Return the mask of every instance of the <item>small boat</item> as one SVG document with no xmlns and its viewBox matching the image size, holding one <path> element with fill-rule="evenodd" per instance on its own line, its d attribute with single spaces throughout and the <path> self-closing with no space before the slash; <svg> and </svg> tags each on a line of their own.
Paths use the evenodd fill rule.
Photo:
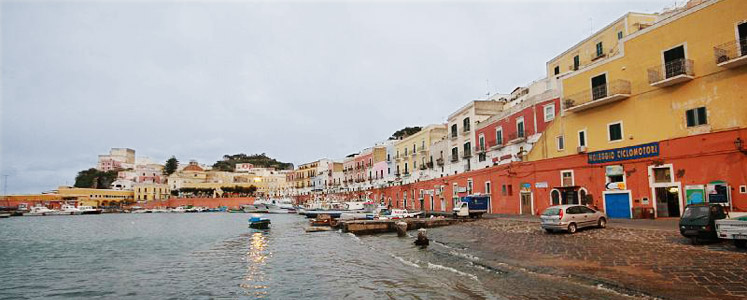
<svg viewBox="0 0 747 300">
<path fill-rule="evenodd" d="M 81 215 L 82 213 L 82 211 L 78 208 L 73 205 L 65 204 L 63 204 L 59 213 L 59 214 L 64 215 Z"/>
<path fill-rule="evenodd" d="M 405 209 L 393 209 L 389 211 L 382 211 L 379 217 L 379 219 L 394 219 L 413 218 L 423 213 L 421 212 L 409 212 Z"/>
<path fill-rule="evenodd" d="M 257 217 L 253 217 L 249 219 L 249 227 L 253 229 L 269 229 L 271 223 L 270 219 Z"/>
<path fill-rule="evenodd" d="M 35 207 L 31 207 L 29 211 L 24 214 L 24 216 L 42 216 L 53 215 L 58 214 L 59 211 L 50 209 L 44 206 L 33 206 Z"/>
<path fill-rule="evenodd" d="M 0 213 L 0 218 L 8 218 L 12 215 L 9 213 Z"/>
<path fill-rule="evenodd" d="M 103 210 L 94 208 L 91 206 L 79 206 L 78 209 L 82 212 L 80 213 L 84 215 L 97 214 L 101 214 Z"/>
</svg>

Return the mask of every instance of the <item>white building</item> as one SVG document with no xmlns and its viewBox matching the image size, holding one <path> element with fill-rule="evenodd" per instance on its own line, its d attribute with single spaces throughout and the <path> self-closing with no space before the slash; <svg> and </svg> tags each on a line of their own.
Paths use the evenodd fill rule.
<svg viewBox="0 0 747 300">
<path fill-rule="evenodd" d="M 448 154 L 444 159 L 446 174 L 457 174 L 474 169 L 472 161 L 474 146 L 476 143 L 474 131 L 477 123 L 485 120 L 501 112 L 504 104 L 499 98 L 503 98 L 506 96 L 496 94 L 488 100 L 476 100 L 470 102 L 452 114 L 448 118 Z"/>
</svg>

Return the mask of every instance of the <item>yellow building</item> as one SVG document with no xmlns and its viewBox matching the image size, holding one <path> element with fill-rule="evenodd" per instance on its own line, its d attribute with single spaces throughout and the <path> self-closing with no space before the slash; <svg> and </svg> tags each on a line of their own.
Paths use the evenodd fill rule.
<svg viewBox="0 0 747 300">
<path fill-rule="evenodd" d="M 395 143 L 395 155 L 394 159 L 396 164 L 395 175 L 400 176 L 409 176 L 421 167 L 425 168 L 426 164 L 430 161 L 429 151 L 431 143 L 441 140 L 447 136 L 447 129 L 445 124 L 435 124 L 427 126 L 420 131 L 414 134 L 404 138 Z"/>
<path fill-rule="evenodd" d="M 634 33 L 651 26 L 657 21 L 658 15 L 653 14 L 635 13 L 631 12 L 623 16 L 572 47 L 558 56 L 547 62 L 547 77 L 556 76 L 579 70 L 589 65 L 620 54 L 619 44 L 622 39 Z"/>
<path fill-rule="evenodd" d="M 134 195 L 135 201 L 143 201 L 162 200 L 170 198 L 170 190 L 168 184 L 142 183 L 138 183 L 133 186 Z"/>
<path fill-rule="evenodd" d="M 548 128 L 529 156 L 530 160 L 557 157 L 606 149 L 617 148 L 682 137 L 746 127 L 747 123 L 747 100 L 743 89 L 747 86 L 747 68 L 738 64 L 746 62 L 747 46 L 747 1 L 739 0 L 708 1 L 672 16 L 622 39 L 621 49 L 617 55 L 562 78 L 562 114 Z"/>
<path fill-rule="evenodd" d="M 78 205 L 95 207 L 104 206 L 119 206 L 135 202 L 134 201 L 134 191 L 122 190 L 79 188 L 65 186 L 60 186 L 58 189 L 58 193 L 63 200 L 78 200 Z"/>
</svg>

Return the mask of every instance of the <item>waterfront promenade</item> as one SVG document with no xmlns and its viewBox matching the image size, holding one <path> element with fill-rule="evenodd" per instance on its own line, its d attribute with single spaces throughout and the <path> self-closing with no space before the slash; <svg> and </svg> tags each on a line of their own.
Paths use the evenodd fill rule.
<svg viewBox="0 0 747 300">
<path fill-rule="evenodd" d="M 512 216 L 490 216 L 489 219 L 432 230 L 428 233 L 433 240 L 446 243 L 452 247 L 465 249 L 478 258 L 480 263 L 501 270 L 521 270 L 556 278 L 564 285 L 578 284 L 588 286 L 598 285 L 624 294 L 667 299 L 744 299 L 747 295 L 747 252 L 735 248 L 732 243 L 720 242 L 697 246 L 690 245 L 688 240 L 680 236 L 675 223 L 670 220 L 638 220 L 622 222 L 610 222 L 609 228 L 583 230 L 574 235 L 559 233 L 547 234 L 533 218 L 524 218 Z M 541 291 L 527 291 L 528 298 L 542 297 L 551 292 Z"/>
</svg>

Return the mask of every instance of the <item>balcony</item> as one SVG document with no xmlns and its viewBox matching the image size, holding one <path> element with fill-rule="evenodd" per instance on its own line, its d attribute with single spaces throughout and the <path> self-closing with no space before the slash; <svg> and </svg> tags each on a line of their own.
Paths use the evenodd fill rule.
<svg viewBox="0 0 747 300">
<path fill-rule="evenodd" d="M 459 161 L 459 157 L 456 155 L 452 155 L 451 160 L 451 162 L 457 162 Z"/>
<path fill-rule="evenodd" d="M 472 157 L 472 155 L 471 151 L 466 151 L 468 152 L 463 152 L 462 158 L 467 159 L 468 159 Z"/>
<path fill-rule="evenodd" d="M 569 112 L 576 112 L 619 101 L 629 98 L 631 93 L 631 85 L 629 81 L 623 80 L 616 80 L 604 85 L 597 86 L 589 90 L 565 97 L 564 104 L 564 109 Z"/>
<path fill-rule="evenodd" d="M 693 61 L 685 59 L 678 59 L 667 62 L 663 65 L 651 67 L 648 71 L 649 82 L 651 86 L 658 87 L 666 87 L 678 84 L 692 80 L 694 78 L 693 65 Z"/>
<path fill-rule="evenodd" d="M 395 156 L 395 160 L 398 161 L 402 160 L 403 158 L 404 157 L 398 154 Z"/>
<path fill-rule="evenodd" d="M 473 151 L 476 153 L 485 153 L 486 151 L 485 147 L 481 147 L 477 146 L 479 147 L 474 147 Z"/>
<path fill-rule="evenodd" d="M 526 134 L 525 132 L 521 132 L 521 134 L 514 133 L 510 133 L 508 136 L 509 140 L 508 144 L 514 144 L 524 142 L 526 139 Z"/>
<path fill-rule="evenodd" d="M 444 164 L 444 159 L 442 158 L 437 158 L 436 160 L 436 164 L 439 166 L 443 166 Z"/>
<path fill-rule="evenodd" d="M 425 146 L 422 146 L 418 147 L 418 152 L 427 152 L 427 148 Z"/>
<path fill-rule="evenodd" d="M 741 39 L 722 44 L 714 47 L 714 54 L 717 66 L 725 68 L 735 68 L 747 64 L 747 39 Z"/>
<path fill-rule="evenodd" d="M 471 132 L 471 128 L 469 127 L 465 127 L 461 132 L 462 135 L 466 135 L 470 133 Z"/>
<path fill-rule="evenodd" d="M 456 140 L 458 137 L 457 133 L 453 131 L 452 131 L 450 135 L 450 140 Z"/>
<path fill-rule="evenodd" d="M 428 162 L 425 164 L 426 168 L 431 169 L 433 168 L 433 162 Z"/>
</svg>

